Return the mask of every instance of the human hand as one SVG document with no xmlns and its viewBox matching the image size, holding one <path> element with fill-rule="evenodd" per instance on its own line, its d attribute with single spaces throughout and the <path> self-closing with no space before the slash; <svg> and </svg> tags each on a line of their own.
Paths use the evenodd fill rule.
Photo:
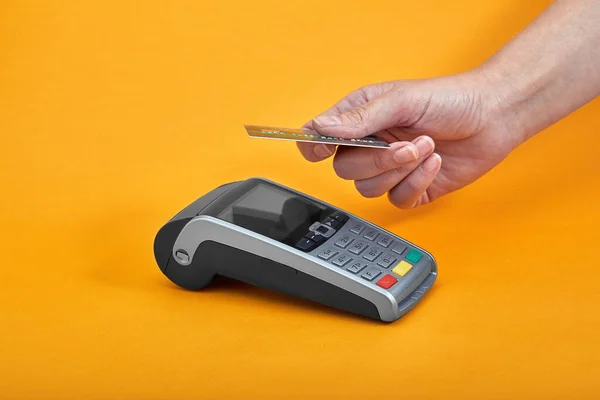
<svg viewBox="0 0 600 400">
<path fill-rule="evenodd" d="M 365 197 L 378 197 L 387 193 L 391 203 L 401 208 L 409 208 L 428 203 L 446 194 L 468 185 L 496 166 L 522 141 L 522 132 L 508 117 L 500 114 L 500 99 L 481 74 L 473 72 L 465 74 L 424 80 L 403 80 L 366 86 L 348 95 L 331 108 L 304 126 L 324 135 L 347 138 L 358 138 L 373 134 L 391 143 L 391 149 L 380 149 L 339 146 L 321 144 L 297 143 L 302 154 L 309 162 L 321 161 L 335 154 L 333 165 L 336 173 L 341 179 L 354 180 L 358 191 Z"/>
</svg>

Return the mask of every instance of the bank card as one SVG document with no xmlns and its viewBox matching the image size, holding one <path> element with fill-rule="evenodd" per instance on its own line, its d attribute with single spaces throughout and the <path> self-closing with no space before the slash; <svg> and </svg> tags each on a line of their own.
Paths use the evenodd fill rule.
<svg viewBox="0 0 600 400">
<path fill-rule="evenodd" d="M 390 148 L 389 144 L 377 137 L 371 136 L 355 139 L 349 139 L 339 138 L 321 135 L 314 131 L 306 129 L 285 128 L 251 125 L 245 125 L 245 129 L 250 137 L 255 138 L 283 140 L 304 142 L 317 143 L 322 143 L 336 145 L 365 147 L 376 148 Z"/>
</svg>

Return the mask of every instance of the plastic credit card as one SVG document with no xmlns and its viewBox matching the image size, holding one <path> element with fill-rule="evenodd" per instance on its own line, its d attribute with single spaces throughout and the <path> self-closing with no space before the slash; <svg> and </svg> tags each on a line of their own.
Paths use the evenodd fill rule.
<svg viewBox="0 0 600 400">
<path fill-rule="evenodd" d="M 245 128 L 249 136 L 253 138 L 258 138 L 295 141 L 317 143 L 322 143 L 336 145 L 353 146 L 377 148 L 390 148 L 389 144 L 379 138 L 371 136 L 355 139 L 348 139 L 325 136 L 319 134 L 313 131 L 306 129 L 283 128 L 263 126 L 245 125 Z"/>
</svg>

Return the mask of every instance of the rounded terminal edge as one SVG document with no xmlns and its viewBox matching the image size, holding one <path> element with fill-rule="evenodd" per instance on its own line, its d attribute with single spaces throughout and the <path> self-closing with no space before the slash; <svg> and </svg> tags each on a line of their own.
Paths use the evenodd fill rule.
<svg viewBox="0 0 600 400">
<path fill-rule="evenodd" d="M 188 252 L 183 249 L 176 249 L 174 252 L 174 258 L 177 262 L 179 264 L 183 266 L 188 266 L 192 263 L 192 259 L 188 253 Z"/>
<path fill-rule="evenodd" d="M 385 322 L 391 323 L 399 319 L 401 315 L 400 315 L 398 307 L 398 303 L 393 295 L 386 290 L 382 289 L 377 292 L 384 297 L 386 301 L 382 302 L 385 304 L 385 308 L 377 307 L 380 319 Z"/>
<path fill-rule="evenodd" d="M 161 227 L 155 236 L 153 246 L 155 259 L 157 264 L 163 273 L 166 271 L 170 259 L 174 257 L 173 248 L 178 235 L 185 225 L 191 218 L 187 218 L 185 219 L 170 221 Z"/>
</svg>

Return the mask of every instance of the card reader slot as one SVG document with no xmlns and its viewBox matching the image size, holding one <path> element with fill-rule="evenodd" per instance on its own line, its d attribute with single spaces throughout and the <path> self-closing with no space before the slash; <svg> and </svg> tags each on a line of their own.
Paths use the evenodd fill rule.
<svg viewBox="0 0 600 400">
<path fill-rule="evenodd" d="M 412 309 L 432 287 L 438 275 L 434 272 L 431 272 L 427 277 L 414 291 L 401 302 L 399 304 L 398 308 L 400 316 L 406 313 Z"/>
</svg>

